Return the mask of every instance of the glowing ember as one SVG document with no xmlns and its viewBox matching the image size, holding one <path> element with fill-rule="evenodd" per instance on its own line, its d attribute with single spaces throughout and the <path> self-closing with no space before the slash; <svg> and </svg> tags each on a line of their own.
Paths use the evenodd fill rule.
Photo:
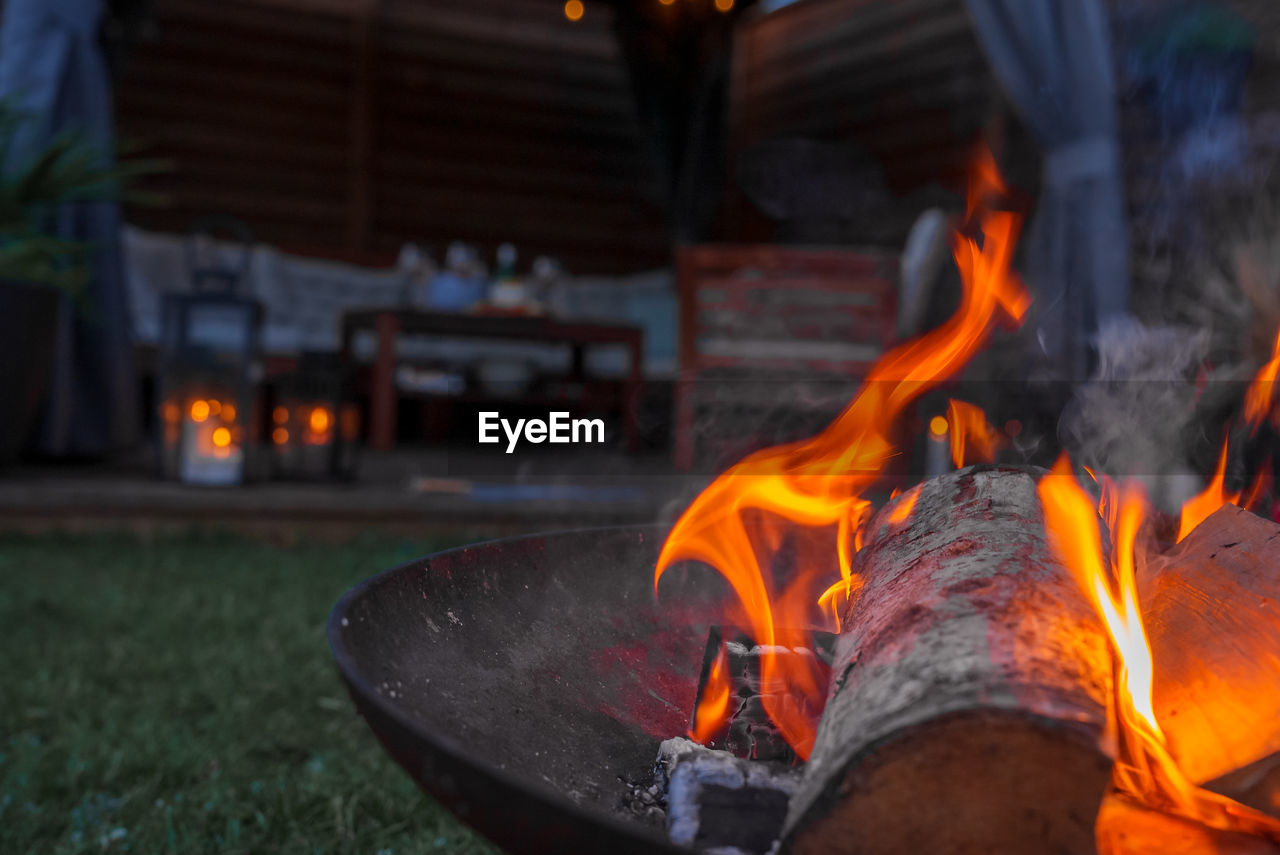
<svg viewBox="0 0 1280 855">
<path fill-rule="evenodd" d="M 976 462 L 988 463 L 994 461 L 997 453 L 1005 442 L 999 431 L 987 422 L 984 412 L 980 408 L 962 401 L 949 400 L 948 417 L 951 426 L 950 445 L 952 461 L 957 468 Z"/>
<path fill-rule="evenodd" d="M 963 286 L 960 309 L 942 326 L 889 352 L 873 367 L 853 402 L 817 437 L 755 452 L 722 474 L 694 501 L 677 522 L 660 553 L 654 583 L 675 563 L 699 560 L 723 574 L 737 597 L 740 625 L 757 644 L 766 647 L 806 647 L 809 627 L 831 625 L 830 608 L 837 593 L 853 593 L 852 556 L 870 506 L 860 495 L 873 484 L 894 451 L 889 432 L 902 412 L 927 390 L 955 374 L 980 347 L 999 318 L 1020 322 L 1031 300 L 1010 268 L 1021 219 L 1012 212 L 991 209 L 991 199 L 1008 193 L 988 152 L 981 152 L 970 187 L 968 211 L 972 237 L 957 235 L 954 251 Z M 781 694 L 764 698 L 765 712 L 798 756 L 808 759 L 823 702 L 825 681 L 812 657 L 779 656 L 768 652 L 761 659 L 762 681 L 791 688 L 785 704 Z M 812 527 L 803 540 L 821 545 L 819 552 L 836 556 L 841 586 L 834 589 L 822 577 L 828 570 L 819 563 L 803 566 L 785 595 L 776 597 L 772 567 L 785 531 L 794 526 Z"/>
</svg>

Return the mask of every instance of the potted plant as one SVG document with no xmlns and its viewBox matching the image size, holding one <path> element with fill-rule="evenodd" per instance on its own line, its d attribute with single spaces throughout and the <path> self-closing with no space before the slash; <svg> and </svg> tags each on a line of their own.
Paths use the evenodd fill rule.
<svg viewBox="0 0 1280 855">
<path fill-rule="evenodd" d="M 140 161 L 105 168 L 102 153 L 81 134 L 65 134 L 18 160 L 13 157 L 15 139 L 31 115 L 0 101 L 0 308 L 0 414 L 0 463 L 11 461 L 19 453 L 37 412 L 51 368 L 60 300 L 68 294 L 80 311 L 93 311 L 84 296 L 94 246 L 57 237 L 53 227 L 58 206 L 69 201 L 118 201 L 129 179 L 155 167 Z"/>
</svg>

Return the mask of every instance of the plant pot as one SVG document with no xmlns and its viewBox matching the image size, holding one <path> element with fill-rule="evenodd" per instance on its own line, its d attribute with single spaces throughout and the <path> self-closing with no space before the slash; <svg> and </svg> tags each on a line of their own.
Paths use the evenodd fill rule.
<svg viewBox="0 0 1280 855">
<path fill-rule="evenodd" d="M 0 382 L 0 465 L 13 462 L 21 452 L 43 401 L 52 365 L 61 292 L 54 288 L 14 282 L 0 282 Z"/>
</svg>

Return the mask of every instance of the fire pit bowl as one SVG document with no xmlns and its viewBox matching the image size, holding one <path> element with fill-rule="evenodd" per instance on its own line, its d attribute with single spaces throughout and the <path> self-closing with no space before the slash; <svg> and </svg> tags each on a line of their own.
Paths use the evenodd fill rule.
<svg viewBox="0 0 1280 855">
<path fill-rule="evenodd" d="M 654 598 L 651 575 L 664 532 L 657 527 L 584 530 L 506 539 L 442 552 L 379 574 L 348 592 L 333 610 L 327 631 L 334 658 L 358 709 L 392 757 L 425 789 L 470 825 L 511 852 L 678 852 L 658 826 L 625 808 L 626 782 L 651 766 L 660 740 L 687 729 L 713 602 L 721 601 L 726 591 L 715 573 L 693 572 L 663 577 L 661 606 Z"/>
</svg>

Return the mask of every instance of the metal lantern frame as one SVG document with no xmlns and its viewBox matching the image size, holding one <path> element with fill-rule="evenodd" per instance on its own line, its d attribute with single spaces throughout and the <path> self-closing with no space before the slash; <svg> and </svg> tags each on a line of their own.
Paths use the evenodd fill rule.
<svg viewBox="0 0 1280 855">
<path fill-rule="evenodd" d="M 195 225 L 187 248 L 192 284 L 192 292 L 163 295 L 157 378 L 159 471 L 162 477 L 194 484 L 231 486 L 255 479 L 260 472 L 258 391 L 262 376 L 261 332 L 264 310 L 260 302 L 238 292 L 249 262 L 252 237 L 243 223 L 225 218 L 206 218 Z M 196 242 L 216 229 L 229 229 L 244 244 L 238 266 L 200 262 Z"/>
<path fill-rule="evenodd" d="M 306 352 L 300 356 L 297 371 L 278 379 L 275 385 L 266 441 L 271 450 L 273 476 L 291 480 L 352 480 L 355 476 L 361 424 L 359 408 L 352 395 L 353 385 L 351 372 L 334 353 Z"/>
</svg>

